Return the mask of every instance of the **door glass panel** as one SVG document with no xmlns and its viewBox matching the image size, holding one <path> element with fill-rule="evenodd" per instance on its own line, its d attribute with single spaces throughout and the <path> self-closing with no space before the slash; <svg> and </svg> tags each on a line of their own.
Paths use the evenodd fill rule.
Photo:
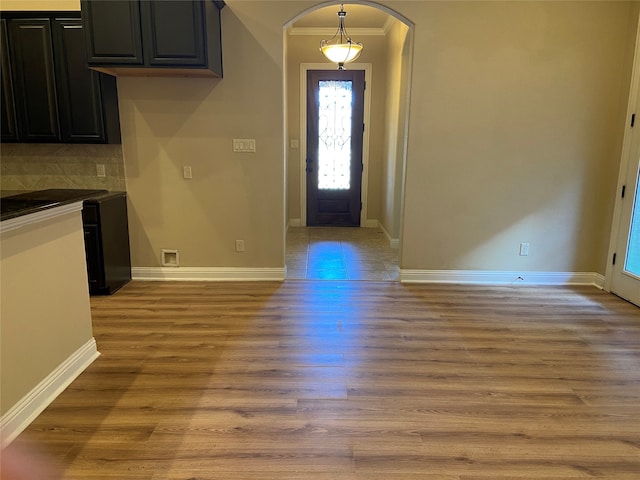
<svg viewBox="0 0 640 480">
<path fill-rule="evenodd" d="M 319 81 L 319 85 L 318 144 L 318 188 L 324 190 L 350 190 L 351 140 L 352 108 L 352 81 L 332 81 Z"/>
<path fill-rule="evenodd" d="M 640 171 L 638 175 L 638 180 L 636 184 L 636 189 L 634 203 L 631 220 L 631 225 L 626 258 L 625 263 L 625 270 L 634 275 L 640 277 Z"/>
</svg>

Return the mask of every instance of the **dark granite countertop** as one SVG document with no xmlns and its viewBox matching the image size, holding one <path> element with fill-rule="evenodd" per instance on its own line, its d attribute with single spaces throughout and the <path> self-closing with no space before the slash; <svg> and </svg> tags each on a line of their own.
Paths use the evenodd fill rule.
<svg viewBox="0 0 640 480">
<path fill-rule="evenodd" d="M 22 192 L 12 192 L 4 191 L 0 193 L 0 221 L 6 220 L 52 208 L 88 199 L 95 198 L 110 194 L 108 190 L 90 189 L 47 189 L 43 190 Z"/>
</svg>

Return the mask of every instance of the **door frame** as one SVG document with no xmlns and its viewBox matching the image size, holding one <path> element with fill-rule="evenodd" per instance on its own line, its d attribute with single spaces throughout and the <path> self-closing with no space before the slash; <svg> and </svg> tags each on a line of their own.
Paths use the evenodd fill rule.
<svg viewBox="0 0 640 480">
<path fill-rule="evenodd" d="M 300 151 L 299 167 L 300 171 L 300 217 L 301 226 L 307 226 L 307 197 L 306 174 L 307 143 L 306 139 L 307 123 L 307 70 L 331 70 L 335 68 L 334 64 L 324 63 L 301 63 L 300 68 Z M 363 165 L 361 188 L 361 194 L 362 208 L 360 214 L 360 227 L 378 227 L 378 220 L 367 221 L 368 201 L 369 148 L 370 128 L 370 116 L 372 81 L 372 63 L 352 63 L 347 65 L 349 70 L 364 70 L 366 87 L 364 93 L 364 119 L 365 127 L 363 135 L 362 159 Z"/>
<path fill-rule="evenodd" d="M 622 212 L 623 200 L 621 194 L 623 187 L 626 183 L 629 167 L 632 161 L 635 161 L 632 157 L 634 150 L 632 143 L 633 135 L 633 129 L 630 125 L 631 116 L 636 112 L 636 116 L 640 116 L 640 111 L 635 111 L 639 101 L 640 89 L 640 14 L 639 19 L 635 42 L 635 49 L 628 102 L 625 120 L 625 128 L 618 179 L 616 190 L 616 197 L 606 266 L 604 286 L 604 290 L 610 292 L 613 281 L 614 272 L 613 257 L 616 253 L 619 242 L 622 226 Z M 636 118 L 636 129 L 640 128 L 640 124 Z M 630 199 L 630 191 L 626 199 Z M 622 258 L 618 261 L 625 261 Z"/>
</svg>

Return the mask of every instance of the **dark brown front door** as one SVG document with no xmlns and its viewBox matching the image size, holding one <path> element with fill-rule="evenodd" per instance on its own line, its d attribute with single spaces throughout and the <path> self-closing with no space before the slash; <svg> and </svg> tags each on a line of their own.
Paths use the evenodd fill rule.
<svg viewBox="0 0 640 480">
<path fill-rule="evenodd" d="M 330 70 L 332 71 L 307 71 L 307 154 L 306 163 L 307 185 L 307 226 L 360 226 L 363 130 L 364 104 L 364 70 L 344 71 Z"/>
</svg>

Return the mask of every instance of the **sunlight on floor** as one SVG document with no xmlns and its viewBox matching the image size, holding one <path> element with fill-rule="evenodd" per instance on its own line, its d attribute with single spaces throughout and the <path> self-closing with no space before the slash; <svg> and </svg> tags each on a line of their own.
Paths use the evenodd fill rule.
<svg viewBox="0 0 640 480">
<path fill-rule="evenodd" d="M 287 279 L 363 280 L 380 281 L 398 281 L 398 250 L 390 248 L 388 240 L 382 231 L 377 228 L 302 227 L 292 227 L 287 231 L 286 253 Z"/>
</svg>

